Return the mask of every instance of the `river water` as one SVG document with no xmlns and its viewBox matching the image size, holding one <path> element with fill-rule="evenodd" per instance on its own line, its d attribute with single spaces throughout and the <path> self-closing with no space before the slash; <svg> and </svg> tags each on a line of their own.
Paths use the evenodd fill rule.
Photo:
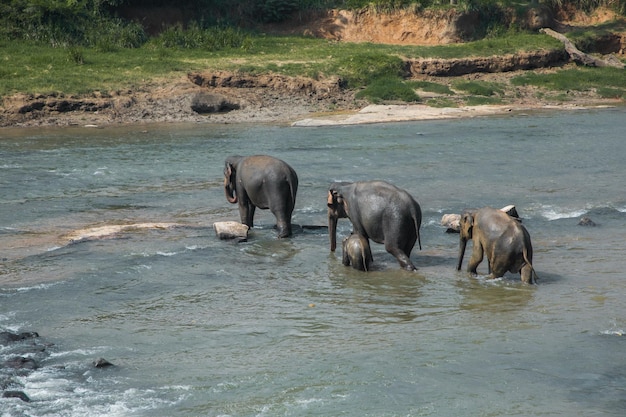
<svg viewBox="0 0 626 417">
<path fill-rule="evenodd" d="M 626 284 L 624 239 L 626 235 L 626 108 L 500 116 L 470 119 L 336 127 L 306 128 L 266 125 L 172 125 L 97 129 L 82 128 L 6 130 L 0 131 L 0 331 L 38 331 L 46 352 L 37 354 L 38 370 L 16 373 L 0 367 L 0 379 L 28 395 L 32 402 L 0 397 L 1 416 L 623 416 L 626 409 Z M 422 250 L 414 249 L 411 257 L 419 271 L 405 272 L 380 244 L 373 244 L 374 270 L 364 274 L 342 265 L 340 248 L 332 254 L 325 228 L 303 227 L 290 239 L 276 240 L 271 213 L 259 210 L 247 243 L 218 241 L 212 222 L 239 219 L 236 206 L 225 202 L 222 185 L 223 160 L 230 154 L 261 154 L 275 155 L 293 165 L 301 180 L 293 223 L 304 226 L 326 226 L 326 192 L 331 181 L 383 179 L 409 191 L 423 207 Z M 532 237 L 538 286 L 523 285 L 515 274 L 494 281 L 455 271 L 459 235 L 447 234 L 439 222 L 443 214 L 489 205 L 499 207 L 514 203 Z M 69 242 L 66 235 L 81 229 L 135 224 L 116 233 Z M 101 356 L 116 366 L 99 370 L 91 362 Z M 350 232 L 350 222 L 339 220 L 339 239 Z M 0 347 L 0 360 L 7 361 L 16 347 Z M 581 216 L 591 217 L 597 227 L 578 226 Z M 151 223 L 169 223 L 175 227 L 147 227 Z M 483 262 L 478 273 L 488 273 Z"/>
</svg>

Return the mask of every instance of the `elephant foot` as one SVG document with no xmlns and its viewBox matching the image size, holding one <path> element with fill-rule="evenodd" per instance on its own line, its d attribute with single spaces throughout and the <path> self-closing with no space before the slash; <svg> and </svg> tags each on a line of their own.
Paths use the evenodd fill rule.
<svg viewBox="0 0 626 417">
<path fill-rule="evenodd" d="M 409 264 L 402 265 L 403 269 L 407 270 L 408 271 L 417 271 L 417 269 L 413 264 L 409 263 Z"/>
<path fill-rule="evenodd" d="M 284 229 L 279 228 L 277 229 L 278 233 L 278 236 L 276 236 L 280 239 L 285 238 L 289 238 L 292 234 L 290 229 Z"/>
</svg>

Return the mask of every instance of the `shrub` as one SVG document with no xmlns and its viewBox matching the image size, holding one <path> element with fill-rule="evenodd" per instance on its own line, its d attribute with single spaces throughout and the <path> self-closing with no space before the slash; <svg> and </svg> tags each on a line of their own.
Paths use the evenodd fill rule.
<svg viewBox="0 0 626 417">
<path fill-rule="evenodd" d="M 151 41 L 153 45 L 165 48 L 202 49 L 210 51 L 216 51 L 229 48 L 236 48 L 249 49 L 252 45 L 252 39 L 241 30 L 231 27 L 213 27 L 202 29 L 198 23 L 191 23 L 186 29 L 179 25 L 169 27 L 158 36 Z"/>
</svg>

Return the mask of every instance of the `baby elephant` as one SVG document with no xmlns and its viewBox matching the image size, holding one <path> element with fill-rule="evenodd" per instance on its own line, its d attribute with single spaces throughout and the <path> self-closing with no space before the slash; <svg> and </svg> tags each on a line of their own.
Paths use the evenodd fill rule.
<svg viewBox="0 0 626 417">
<path fill-rule="evenodd" d="M 352 265 L 353 268 L 363 271 L 368 271 L 373 260 L 368 239 L 358 234 L 352 234 L 343 240 L 342 244 L 343 254 L 342 263 L 346 266 Z"/>
</svg>

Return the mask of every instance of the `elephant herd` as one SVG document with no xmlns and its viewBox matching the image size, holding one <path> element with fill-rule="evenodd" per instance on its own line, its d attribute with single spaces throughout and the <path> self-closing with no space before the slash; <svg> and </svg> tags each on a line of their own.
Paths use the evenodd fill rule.
<svg viewBox="0 0 626 417">
<path fill-rule="evenodd" d="M 327 198 L 330 250 L 335 252 L 337 223 L 339 218 L 349 218 L 353 227 L 352 233 L 342 243 L 342 263 L 367 272 L 373 260 L 369 240 L 383 244 L 387 252 L 393 255 L 405 270 L 417 270 L 410 259 L 410 253 L 417 242 L 421 250 L 420 231 L 422 216 L 420 205 L 408 192 L 384 181 L 362 181 L 358 182 L 337 182 L 330 185 Z M 231 156 L 226 159 L 224 170 L 224 189 L 226 198 L 230 203 L 238 204 L 241 222 L 252 228 L 255 209 L 269 209 L 275 217 L 279 239 L 292 235 L 291 218 L 295 205 L 299 179 L 294 169 L 282 160 L 266 155 Z M 486 207 L 476 210 L 467 210 L 461 217 L 460 243 L 457 270 L 461 268 L 467 241 L 473 240 L 473 250 L 467 269 L 471 274 L 476 274 L 477 267 L 486 255 L 491 279 L 501 277 L 507 272 L 520 273 L 523 283 L 536 283 L 536 274 L 532 265 L 533 254 L 530 236 L 519 220 L 498 209 Z"/>
</svg>

